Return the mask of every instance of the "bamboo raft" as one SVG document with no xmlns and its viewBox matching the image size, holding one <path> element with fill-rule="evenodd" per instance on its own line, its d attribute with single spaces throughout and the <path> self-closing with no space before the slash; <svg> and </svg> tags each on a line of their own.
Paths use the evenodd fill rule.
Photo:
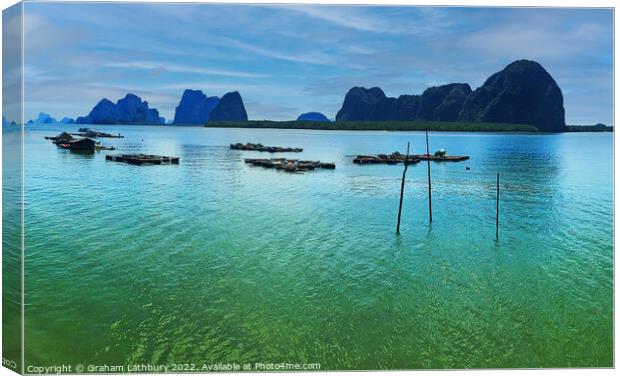
<svg viewBox="0 0 620 376">
<path fill-rule="evenodd" d="M 165 164 L 179 164 L 179 158 L 177 157 L 162 156 L 156 155 L 134 154 L 119 154 L 117 155 L 106 155 L 106 160 L 118 162 L 122 162 L 135 165 L 152 164 L 158 165 Z"/>
<path fill-rule="evenodd" d="M 389 155 L 381 154 L 374 156 L 359 155 L 352 161 L 357 164 L 397 164 L 404 163 L 405 159 L 405 156 L 397 151 Z M 438 162 L 458 162 L 468 160 L 469 156 L 434 155 L 430 154 L 419 154 L 417 155 L 410 155 L 407 160 L 408 165 L 417 163 L 423 160 L 428 160 Z"/>
<path fill-rule="evenodd" d="M 248 143 L 244 144 L 240 143 L 230 144 L 230 149 L 237 150 L 251 151 L 268 152 L 272 153 L 277 152 L 301 152 L 304 150 L 301 148 L 284 147 L 274 146 L 265 146 L 259 143 L 258 144 Z"/>
<path fill-rule="evenodd" d="M 94 142 L 94 145 L 90 145 L 90 141 L 82 141 L 85 140 L 92 140 L 87 137 L 80 139 L 73 137 L 71 133 L 63 132 L 56 136 L 46 136 L 45 139 L 50 140 L 56 145 L 61 148 L 70 149 L 90 149 L 99 151 L 100 150 L 115 150 L 116 148 L 112 146 L 107 146 L 101 145 L 101 142 Z M 82 147 L 77 147 L 75 146 L 83 143 L 87 143 L 89 144 Z"/>
<path fill-rule="evenodd" d="M 72 133 L 70 134 L 78 136 L 82 137 L 99 138 L 125 138 L 120 133 L 117 135 L 101 132 L 88 128 L 81 128 L 76 133 Z"/>
<path fill-rule="evenodd" d="M 439 162 L 457 162 L 467 160 L 471 157 L 467 156 L 464 156 L 438 155 L 420 154 L 422 155 L 414 155 L 411 157 L 416 158 L 422 160 L 427 160 Z"/>
<path fill-rule="evenodd" d="M 359 164 L 387 164 L 391 165 L 404 163 L 406 158 L 406 164 L 409 165 L 419 163 L 420 159 L 413 156 L 406 157 L 406 156 L 397 151 L 389 155 L 384 154 L 380 154 L 376 156 L 358 155 L 353 161 L 354 163 Z"/>
<path fill-rule="evenodd" d="M 96 148 L 97 144 L 95 141 L 89 138 L 84 138 L 80 139 L 75 139 L 68 141 L 62 141 L 58 140 L 53 142 L 57 147 L 74 151 L 85 151 L 94 152 Z"/>
<path fill-rule="evenodd" d="M 318 169 L 335 169 L 335 163 L 331 163 L 316 161 L 307 161 L 301 160 L 280 158 L 262 159 L 256 159 L 246 158 L 245 163 L 266 168 L 271 168 L 288 172 L 300 172 Z"/>
</svg>

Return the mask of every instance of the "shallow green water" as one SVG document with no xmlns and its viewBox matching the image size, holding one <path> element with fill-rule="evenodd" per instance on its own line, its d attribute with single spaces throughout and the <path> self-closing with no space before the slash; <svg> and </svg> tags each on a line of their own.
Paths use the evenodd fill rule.
<svg viewBox="0 0 620 376">
<path fill-rule="evenodd" d="M 351 156 L 403 150 L 409 140 L 415 153 L 424 152 L 422 133 L 343 132 L 155 127 L 99 127 L 104 131 L 124 133 L 125 139 L 103 140 L 124 152 L 143 152 L 180 156 L 179 166 L 134 166 L 104 161 L 105 152 L 82 156 L 56 147 L 42 137 L 57 134 L 60 128 L 38 126 L 25 133 L 26 319 L 26 365 L 75 364 L 107 364 L 111 365 L 193 363 L 321 363 L 321 369 L 370 369 L 612 366 L 613 216 L 613 134 L 512 135 L 500 134 L 430 134 L 431 149 L 446 148 L 452 154 L 469 154 L 472 160 L 458 164 L 432 164 L 434 224 L 428 225 L 426 164 L 413 165 L 408 171 L 401 236 L 394 233 L 402 166 L 354 166 Z M 293 175 L 244 165 L 243 159 L 260 153 L 228 150 L 229 142 L 247 142 L 304 147 L 303 158 L 335 162 L 338 169 Z M 500 240 L 495 242 L 495 174 L 499 170 L 502 176 Z"/>
</svg>

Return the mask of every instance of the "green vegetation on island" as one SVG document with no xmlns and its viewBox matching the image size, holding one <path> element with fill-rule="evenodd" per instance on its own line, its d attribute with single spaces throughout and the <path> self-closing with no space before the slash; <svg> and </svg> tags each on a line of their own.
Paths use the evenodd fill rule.
<svg viewBox="0 0 620 376">
<path fill-rule="evenodd" d="M 263 120 L 261 121 L 245 121 L 209 122 L 204 127 L 215 128 L 263 128 L 286 129 L 342 130 L 355 131 L 423 131 L 427 129 L 431 131 L 460 132 L 538 132 L 537 128 L 531 125 L 517 124 L 486 123 L 470 122 L 439 122 L 417 121 L 343 121 L 331 122 L 309 121 L 273 121 Z"/>
<path fill-rule="evenodd" d="M 566 127 L 566 131 L 569 132 L 613 132 L 613 126 L 608 126 L 604 124 L 600 123 L 599 123 L 595 125 L 567 125 Z"/>
</svg>

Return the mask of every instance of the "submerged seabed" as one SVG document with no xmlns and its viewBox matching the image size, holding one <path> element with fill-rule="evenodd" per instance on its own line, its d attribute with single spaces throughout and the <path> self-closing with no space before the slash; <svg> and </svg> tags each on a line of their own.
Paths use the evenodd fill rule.
<svg viewBox="0 0 620 376">
<path fill-rule="evenodd" d="M 105 144 L 118 146 L 118 151 L 84 155 L 58 149 L 43 137 L 63 130 L 52 126 L 28 127 L 25 136 L 26 365 L 93 364 L 253 363 L 321 363 L 321 369 L 371 369 L 612 366 L 613 194 L 613 134 L 430 134 L 431 148 L 472 156 L 468 162 L 431 164 L 433 183 L 433 224 L 428 223 L 426 162 L 409 167 L 400 237 L 394 235 L 402 166 L 354 166 L 352 156 L 402 151 L 410 140 L 413 153 L 424 153 L 423 133 L 350 132 L 121 126 L 98 127 L 104 132 L 125 134 L 125 139 L 103 139 Z M 336 163 L 336 170 L 293 174 L 247 166 L 242 159 L 266 154 L 228 149 L 233 142 L 260 142 L 266 145 L 304 147 L 304 153 L 281 155 Z M 104 161 L 106 153 L 141 152 L 181 157 L 180 165 L 134 166 Z M 502 178 L 500 240 L 495 242 L 495 174 L 499 170 Z"/>
</svg>

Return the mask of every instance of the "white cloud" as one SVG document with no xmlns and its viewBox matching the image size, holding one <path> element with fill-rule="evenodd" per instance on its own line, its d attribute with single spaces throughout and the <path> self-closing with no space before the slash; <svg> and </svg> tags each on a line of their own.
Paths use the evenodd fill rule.
<svg viewBox="0 0 620 376">
<path fill-rule="evenodd" d="M 403 34 L 410 34 L 431 33 L 441 28 L 445 28 L 449 24 L 441 11 L 423 7 L 407 7 L 403 8 L 387 7 L 385 13 L 381 14 L 371 7 L 363 6 L 332 6 L 328 5 L 316 6 L 294 5 L 283 5 L 277 7 L 330 23 L 333 25 L 358 31 L 378 33 Z M 425 15 L 423 19 L 403 19 L 402 15 L 405 11 L 410 15 L 417 14 Z M 366 13 L 366 9 L 372 9 L 373 15 Z"/>
<path fill-rule="evenodd" d="M 297 5 L 284 7 L 288 10 L 302 13 L 308 16 L 322 20 L 342 27 L 356 29 L 356 30 L 374 32 L 387 32 L 391 30 L 387 24 L 381 19 L 370 18 L 355 14 L 352 7 L 344 8 L 340 8 L 329 6 L 318 7 L 306 6 L 298 6 Z"/>
<path fill-rule="evenodd" d="M 532 17 L 517 22 L 486 28 L 468 35 L 463 40 L 462 46 L 467 49 L 484 53 L 488 56 L 492 56 L 504 58 L 508 57 L 521 58 L 525 57 L 534 59 L 547 58 L 566 58 L 587 50 L 591 47 L 591 43 L 598 41 L 603 31 L 598 25 L 590 24 L 575 25 L 567 29 L 556 26 L 544 17 Z"/>
<path fill-rule="evenodd" d="M 251 44 L 234 39 L 228 38 L 220 38 L 221 41 L 226 42 L 223 44 L 230 46 L 252 53 L 263 56 L 275 59 L 300 63 L 320 65 L 330 65 L 335 63 L 333 57 L 333 56 L 319 52 L 289 53 L 257 46 L 258 45 Z"/>
<path fill-rule="evenodd" d="M 385 33 L 392 33 L 411 32 L 415 30 L 415 27 L 405 28 L 400 27 L 392 20 L 378 17 L 363 15 L 359 10 L 365 8 L 352 6 L 347 7 L 327 6 L 305 6 L 294 5 L 283 7 L 291 12 L 298 12 L 313 18 L 328 22 L 334 25 L 359 31 Z"/>
<path fill-rule="evenodd" d="M 124 68 L 150 70 L 156 70 L 183 73 L 200 74 L 205 75 L 222 76 L 246 78 L 263 78 L 270 77 L 270 75 L 230 70 L 221 70 L 217 69 L 201 68 L 179 65 L 164 63 L 145 61 L 133 61 L 131 62 L 111 62 L 103 64 L 104 67 L 117 68 Z"/>
<path fill-rule="evenodd" d="M 78 30 L 69 26 L 61 26 L 55 25 L 42 17 L 30 12 L 24 12 L 23 26 L 24 36 L 24 53 L 31 57 L 38 58 L 44 56 L 46 59 L 50 57 L 49 53 L 64 46 L 78 43 L 85 40 L 88 36 L 88 31 Z"/>
</svg>

